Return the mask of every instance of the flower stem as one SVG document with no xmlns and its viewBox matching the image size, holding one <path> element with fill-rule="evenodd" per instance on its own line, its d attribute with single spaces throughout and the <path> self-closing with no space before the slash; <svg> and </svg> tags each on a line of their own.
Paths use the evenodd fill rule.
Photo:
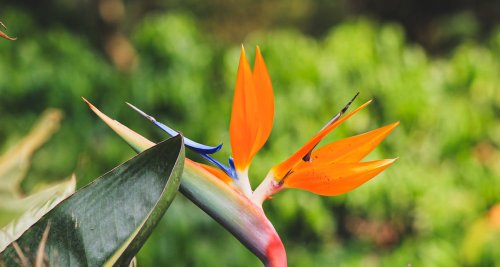
<svg viewBox="0 0 500 267">
<path fill-rule="evenodd" d="M 252 194 L 252 191 L 248 175 L 248 169 L 246 169 L 242 171 L 236 171 L 238 177 L 234 182 L 239 189 L 249 198 L 251 198 Z"/>
<path fill-rule="evenodd" d="M 252 200 L 256 205 L 261 206 L 264 201 L 276 193 L 282 190 L 283 188 L 283 184 L 278 181 L 276 181 L 274 177 L 274 172 L 270 171 L 265 178 L 259 185 L 256 189 L 251 197 Z"/>
</svg>

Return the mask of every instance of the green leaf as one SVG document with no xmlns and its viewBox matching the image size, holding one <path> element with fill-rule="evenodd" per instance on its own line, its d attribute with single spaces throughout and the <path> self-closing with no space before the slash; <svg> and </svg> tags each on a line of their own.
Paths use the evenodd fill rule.
<svg viewBox="0 0 500 267">
<path fill-rule="evenodd" d="M 144 243 L 169 206 L 178 191 L 184 160 L 184 151 L 182 138 L 178 136 L 165 141 L 147 150 L 97 179 L 58 205 L 0 254 L 0 265 L 4 264 L 8 266 L 17 265 L 21 258 L 26 258 L 33 262 L 39 245 L 44 243 L 44 253 L 50 266 L 77 266 L 128 265 L 132 259 Z M 50 229 L 45 244 L 42 236 L 45 229 Z M 21 253 L 15 251 L 17 244 Z"/>
</svg>

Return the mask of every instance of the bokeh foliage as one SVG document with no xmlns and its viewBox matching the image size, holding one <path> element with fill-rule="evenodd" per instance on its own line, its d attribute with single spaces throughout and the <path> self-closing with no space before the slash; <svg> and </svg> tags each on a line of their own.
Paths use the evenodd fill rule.
<svg viewBox="0 0 500 267">
<path fill-rule="evenodd" d="M 326 141 L 364 132 L 398 120 L 402 123 L 369 158 L 400 157 L 399 161 L 372 181 L 345 196 L 328 198 L 291 190 L 279 194 L 264 207 L 282 237 L 292 266 L 403 266 L 409 262 L 414 266 L 500 266 L 500 250 L 495 244 L 500 240 L 500 225 L 487 214 L 495 204 L 500 203 L 500 122 L 500 28 L 485 43 L 465 42 L 440 57 L 429 57 L 421 47 L 408 43 L 402 29 L 396 24 L 382 24 L 358 17 L 331 29 L 324 38 L 314 39 L 292 29 L 253 33 L 243 42 L 249 55 L 253 56 L 254 46 L 259 45 L 263 51 L 275 89 L 276 101 L 275 125 L 269 141 L 254 161 L 251 172 L 254 187 L 270 168 L 298 148 L 312 135 L 357 92 L 361 93 L 357 105 L 373 97 L 374 104 L 341 126 Z M 195 140 L 211 144 L 222 142 L 226 145 L 218 155 L 222 160 L 230 154 L 228 130 L 231 103 L 239 50 L 238 46 L 222 45 L 200 30 L 196 21 L 186 13 L 151 14 L 133 29 L 129 38 L 137 54 L 137 63 L 127 72 L 119 71 L 83 37 L 56 27 L 42 29 L 20 10 L 2 10 L 2 16 L 20 36 L 16 42 L 0 42 L 0 144 L 3 149 L 23 135 L 41 111 L 48 107 L 57 107 L 66 113 L 60 132 L 35 156 L 25 190 L 29 191 L 37 181 L 66 176 L 76 169 L 80 186 L 134 154 L 128 147 L 89 112 L 79 97 L 84 95 L 109 115 L 157 142 L 167 137 L 124 105 L 127 100 Z M 145 266 L 253 266 L 259 262 L 229 234 L 184 198 L 178 198 L 169 210 L 169 217 L 155 232 L 138 257 L 139 264 Z"/>
</svg>

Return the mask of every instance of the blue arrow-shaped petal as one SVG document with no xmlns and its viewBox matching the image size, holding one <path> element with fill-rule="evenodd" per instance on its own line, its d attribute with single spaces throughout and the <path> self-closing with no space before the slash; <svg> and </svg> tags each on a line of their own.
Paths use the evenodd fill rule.
<svg viewBox="0 0 500 267">
<path fill-rule="evenodd" d="M 194 151 L 201 154 L 212 154 L 220 150 L 222 146 L 222 143 L 217 146 L 210 146 L 198 143 L 186 137 L 184 137 L 184 142 L 185 146 Z M 160 128 L 172 137 L 178 135 L 178 132 L 167 126 L 159 122 L 153 117 L 147 114 L 133 105 L 129 103 L 127 103 L 128 105 L 141 115 L 149 120 L 154 124 Z"/>
</svg>

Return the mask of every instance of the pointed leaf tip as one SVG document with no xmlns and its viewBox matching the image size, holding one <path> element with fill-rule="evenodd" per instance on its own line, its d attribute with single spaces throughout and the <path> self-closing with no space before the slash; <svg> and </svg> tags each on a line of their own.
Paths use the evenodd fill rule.
<svg viewBox="0 0 500 267">
<path fill-rule="evenodd" d="M 85 97 L 81 96 L 82 100 L 88 105 L 90 106 L 88 107 L 93 107 L 93 106 Z"/>
<path fill-rule="evenodd" d="M 129 144 L 134 150 L 138 152 L 146 149 L 150 147 L 154 146 L 154 143 L 135 132 L 130 129 L 117 121 L 110 118 L 98 109 L 87 100 L 82 97 L 82 98 L 88 105 L 93 112 L 104 122 Z"/>
</svg>

